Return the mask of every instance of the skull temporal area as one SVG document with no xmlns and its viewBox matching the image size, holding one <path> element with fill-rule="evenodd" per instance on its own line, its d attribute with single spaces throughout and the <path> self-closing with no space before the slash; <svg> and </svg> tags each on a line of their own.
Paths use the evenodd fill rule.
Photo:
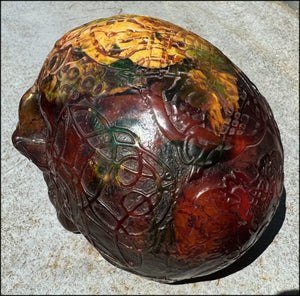
<svg viewBox="0 0 300 296">
<path fill-rule="evenodd" d="M 227 266 L 244 254 L 260 237 L 276 210 L 283 190 L 283 151 L 278 128 L 268 103 L 242 71 L 212 44 L 193 33 L 168 22 L 149 17 L 133 15 L 120 15 L 96 20 L 72 30 L 58 40 L 46 60 L 35 83 L 22 97 L 19 108 L 19 122 L 12 138 L 15 147 L 41 169 L 48 187 L 49 197 L 57 211 L 59 220 L 67 230 L 82 233 L 104 258 L 118 267 L 153 280 L 169 283 L 210 274 Z"/>
</svg>

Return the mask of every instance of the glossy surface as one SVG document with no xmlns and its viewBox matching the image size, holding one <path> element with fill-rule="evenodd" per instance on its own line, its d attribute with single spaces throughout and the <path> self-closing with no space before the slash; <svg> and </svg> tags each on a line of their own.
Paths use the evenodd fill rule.
<svg viewBox="0 0 300 296">
<path fill-rule="evenodd" d="M 43 171 L 49 190 L 49 196 L 58 213 L 61 223 L 69 230 L 82 233 L 108 261 L 124 269 L 158 281 L 171 282 L 209 274 L 228 265 L 237 259 L 257 240 L 275 212 L 283 188 L 283 152 L 278 129 L 266 100 L 244 74 L 216 48 L 195 34 L 163 21 L 140 16 L 117 16 L 110 18 L 97 20 L 69 32 L 59 40 L 47 58 L 35 84 L 23 97 L 20 104 L 19 123 L 13 137 L 14 145 Z"/>
</svg>

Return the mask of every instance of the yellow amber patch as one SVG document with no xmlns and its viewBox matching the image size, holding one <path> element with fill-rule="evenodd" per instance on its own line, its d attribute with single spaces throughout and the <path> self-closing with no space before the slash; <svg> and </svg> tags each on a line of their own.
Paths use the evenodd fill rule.
<svg viewBox="0 0 300 296">
<path fill-rule="evenodd" d="M 84 73 L 89 74 L 97 64 L 110 65 L 121 60 L 130 60 L 133 64 L 152 69 L 158 69 L 173 65 L 185 59 L 190 59 L 194 61 L 187 72 L 189 78 L 193 85 L 189 103 L 207 113 L 210 122 L 215 134 L 218 134 L 225 116 L 239 109 L 238 99 L 239 100 L 235 74 L 237 70 L 231 62 L 216 48 L 204 39 L 193 33 L 168 22 L 145 16 L 129 15 L 121 15 L 108 18 L 96 20 L 75 29 L 67 33 L 57 42 L 52 54 L 66 50 L 67 53 L 60 68 L 54 67 L 54 73 L 48 72 L 49 74 L 55 74 L 61 69 L 62 65 L 77 68 L 79 74 L 72 80 L 72 75 L 63 74 L 60 70 L 59 75 L 68 77 L 59 77 L 62 83 L 67 79 L 70 86 L 77 87 L 81 82 Z M 48 101 L 63 100 L 65 95 L 58 95 L 60 84 L 55 76 L 45 86 Z M 100 78 L 102 85 L 101 95 L 112 95 L 125 91 L 133 85 L 131 80 L 127 85 L 114 85 L 109 89 L 104 79 Z M 89 57 L 95 62 L 86 62 L 83 66 L 82 62 L 69 60 L 70 47 L 79 52 L 83 52 Z"/>
<path fill-rule="evenodd" d="M 81 48 L 85 53 L 96 61 L 108 65 L 120 59 L 129 59 L 136 64 L 149 68 L 163 68 L 169 65 L 172 65 L 187 57 L 186 51 L 192 48 L 209 48 L 212 46 L 205 40 L 191 32 L 165 21 L 143 16 L 128 15 L 126 16 L 118 16 L 89 23 L 73 30 L 64 35 L 57 43 L 58 47 L 60 44 L 64 47 L 71 45 L 75 48 Z"/>
<path fill-rule="evenodd" d="M 231 108 L 231 112 L 238 110 L 239 106 L 238 101 L 239 100 L 238 91 L 236 84 L 236 77 L 230 74 L 213 70 L 210 71 L 209 77 L 199 70 L 193 69 L 189 71 L 188 76 L 192 79 L 194 88 L 199 91 L 199 95 L 205 97 L 201 100 L 197 100 L 200 104 L 194 107 L 199 107 L 203 111 L 208 111 L 210 121 L 213 128 L 216 134 L 217 134 L 221 126 L 224 122 L 224 116 L 221 111 L 227 112 L 228 108 Z"/>
</svg>

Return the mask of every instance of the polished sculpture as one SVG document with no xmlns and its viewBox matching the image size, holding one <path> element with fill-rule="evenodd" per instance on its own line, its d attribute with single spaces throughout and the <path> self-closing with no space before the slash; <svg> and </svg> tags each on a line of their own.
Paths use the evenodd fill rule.
<svg viewBox="0 0 300 296">
<path fill-rule="evenodd" d="M 214 46 L 195 34 L 165 21 L 145 16 L 119 15 L 93 21 L 69 32 L 59 39 L 48 56 L 35 83 L 23 96 L 20 103 L 18 126 L 12 137 L 15 147 L 41 169 L 48 186 L 50 199 L 57 211 L 59 220 L 66 229 L 83 234 L 105 259 L 123 269 L 157 281 L 169 283 L 210 274 L 227 266 L 239 258 L 257 241 L 272 218 L 279 203 L 283 188 L 283 150 L 277 125 L 267 101 L 241 70 Z"/>
</svg>

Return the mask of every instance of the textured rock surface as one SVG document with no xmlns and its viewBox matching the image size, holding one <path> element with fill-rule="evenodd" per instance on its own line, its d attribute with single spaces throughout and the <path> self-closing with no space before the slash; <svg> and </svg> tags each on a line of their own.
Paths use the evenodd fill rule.
<svg viewBox="0 0 300 296">
<path fill-rule="evenodd" d="M 278 3 L 247 3 L 227 2 L 219 3 L 161 2 L 136 4 L 132 2 L 121 3 L 115 2 L 96 3 L 92 2 L 6 3 L 2 5 L 3 10 L 2 27 L 2 174 L 2 293 L 35 294 L 55 293 L 92 294 L 103 293 L 140 294 L 217 294 L 221 293 L 238 294 L 274 294 L 285 290 L 297 288 L 298 268 L 298 178 L 298 71 L 298 15 L 287 7 Z M 90 20 L 121 13 L 133 13 L 151 15 L 173 22 L 202 36 L 218 47 L 249 76 L 269 102 L 281 131 L 285 154 L 286 219 L 274 241 L 257 260 L 242 270 L 219 280 L 171 287 L 145 280 L 115 268 L 108 263 L 82 238 L 67 232 L 59 225 L 52 207 L 48 200 L 46 186 L 38 169 L 13 149 L 10 140 L 11 133 L 17 122 L 16 114 L 20 97 L 35 79 L 46 55 L 60 36 L 72 28 Z"/>
</svg>

